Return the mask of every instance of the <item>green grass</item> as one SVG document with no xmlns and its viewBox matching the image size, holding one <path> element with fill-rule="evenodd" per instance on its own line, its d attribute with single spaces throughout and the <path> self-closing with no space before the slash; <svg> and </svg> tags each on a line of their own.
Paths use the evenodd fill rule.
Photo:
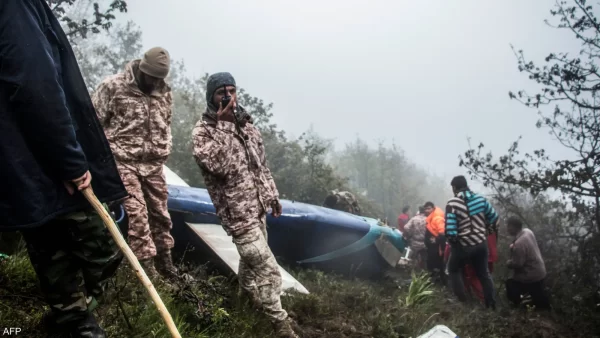
<svg viewBox="0 0 600 338">
<path fill-rule="evenodd" d="M 562 317 L 554 314 L 542 315 L 532 311 L 510 310 L 501 302 L 497 312 L 487 311 L 476 302 L 462 304 L 455 301 L 448 290 L 432 285 L 426 275 L 414 273 L 412 283 L 405 282 L 411 275 L 411 271 L 395 271 L 395 277 L 376 282 L 338 276 L 318 271 L 291 269 L 291 273 L 312 292 L 308 295 L 292 295 L 283 297 L 284 306 L 301 327 L 301 337 L 375 337 L 379 338 L 415 337 L 438 324 L 447 325 L 461 337 L 569 337 L 584 336 L 583 327 L 570 318 L 568 325 L 560 322 Z M 269 337 L 273 334 L 270 324 L 261 314 L 254 310 L 246 298 L 238 296 L 237 282 L 230 278 L 208 274 L 201 268 L 194 273 L 201 281 L 178 290 L 161 284 L 156 286 L 179 329 L 183 337 Z M 95 314 L 110 337 L 170 337 L 159 314 L 128 265 L 123 263 L 116 277 L 112 279 L 105 297 Z M 48 309 L 37 289 L 37 280 L 26 254 L 23 250 L 0 263 L 0 327 L 21 327 L 25 337 L 44 337 L 40 323 L 41 316 Z"/>
</svg>

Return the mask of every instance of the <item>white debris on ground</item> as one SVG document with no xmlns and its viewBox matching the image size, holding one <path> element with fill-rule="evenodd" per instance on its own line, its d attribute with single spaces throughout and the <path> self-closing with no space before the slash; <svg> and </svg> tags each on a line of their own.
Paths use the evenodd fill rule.
<svg viewBox="0 0 600 338">
<path fill-rule="evenodd" d="M 434 327 L 426 333 L 417 337 L 418 338 L 458 338 L 458 336 L 451 330 L 447 327 L 443 325 L 437 325 Z"/>
</svg>

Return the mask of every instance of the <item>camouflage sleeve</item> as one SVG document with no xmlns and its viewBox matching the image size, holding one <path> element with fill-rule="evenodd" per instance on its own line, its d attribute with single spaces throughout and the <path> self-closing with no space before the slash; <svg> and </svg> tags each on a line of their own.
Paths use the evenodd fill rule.
<svg viewBox="0 0 600 338">
<path fill-rule="evenodd" d="M 201 126 L 196 126 L 193 131 L 193 154 L 196 162 L 201 169 L 217 177 L 226 177 L 229 168 L 228 159 L 229 157 L 225 147 L 217 141 L 212 138 Z"/>
<path fill-rule="evenodd" d="M 411 218 L 405 225 L 404 230 L 402 233 L 402 237 L 408 241 L 410 241 L 412 236 L 412 229 L 413 223 Z"/>
<path fill-rule="evenodd" d="M 166 121 L 169 127 L 171 126 L 172 119 L 172 115 L 174 104 L 171 91 L 169 93 L 167 99 L 169 104 L 169 108 L 167 112 Z"/>
<path fill-rule="evenodd" d="M 96 111 L 99 120 L 102 127 L 105 128 L 109 125 L 112 117 L 112 113 L 109 108 L 109 104 L 111 99 L 111 91 L 109 86 L 107 82 L 102 82 L 99 86 L 94 92 L 92 96 L 92 102 Z"/>
<path fill-rule="evenodd" d="M 261 163 L 264 169 L 265 176 L 266 178 L 269 182 L 271 189 L 273 193 L 273 198 L 275 199 L 279 199 L 279 193 L 271 171 L 270 171 L 266 157 L 266 153 L 261 135 L 260 149 L 261 155 Z"/>
</svg>

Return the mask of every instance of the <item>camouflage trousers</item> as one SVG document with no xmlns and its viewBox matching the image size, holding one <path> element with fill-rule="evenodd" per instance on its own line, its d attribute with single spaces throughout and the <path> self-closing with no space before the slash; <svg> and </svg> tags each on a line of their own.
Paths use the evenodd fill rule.
<svg viewBox="0 0 600 338">
<path fill-rule="evenodd" d="M 52 311 L 57 324 L 66 324 L 75 322 L 85 318 L 89 312 L 97 306 L 97 302 L 104 292 L 106 283 L 115 273 L 123 257 L 99 215 L 90 210 L 73 213 L 55 219 L 37 228 L 22 231 L 32 265 L 39 279 L 41 290 Z"/>
<path fill-rule="evenodd" d="M 155 257 L 158 251 L 170 250 L 174 245 L 174 240 L 170 233 L 173 225 L 167 208 L 168 192 L 165 176 L 161 164 L 129 164 L 117 163 L 120 175 L 128 192 L 132 197 L 124 201 L 124 205 L 128 218 L 128 238 L 129 246 L 139 260 Z"/>
<path fill-rule="evenodd" d="M 249 294 L 255 304 L 264 312 L 271 322 L 276 323 L 286 320 L 288 316 L 281 303 L 282 279 L 278 264 L 268 245 L 266 227 L 266 220 L 263 216 L 262 219 L 256 220 L 259 224 L 248 231 L 242 234 L 233 237 L 233 241 L 240 255 L 238 277 L 241 288 Z"/>
</svg>

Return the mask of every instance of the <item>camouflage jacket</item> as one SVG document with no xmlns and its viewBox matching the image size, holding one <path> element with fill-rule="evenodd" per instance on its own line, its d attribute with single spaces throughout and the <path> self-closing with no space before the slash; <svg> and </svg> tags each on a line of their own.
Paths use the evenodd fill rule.
<svg viewBox="0 0 600 338">
<path fill-rule="evenodd" d="M 426 221 L 426 217 L 423 215 L 416 215 L 408 221 L 404 228 L 403 236 L 409 243 L 411 250 L 415 251 L 419 251 L 425 249 L 425 243 Z"/>
<path fill-rule="evenodd" d="M 172 96 L 170 87 L 166 83 L 150 95 L 143 94 L 138 88 L 134 74 L 139 64 L 140 60 L 134 60 L 127 64 L 123 73 L 111 76 L 104 80 L 94 93 L 92 99 L 100 121 L 103 127 L 115 158 L 119 162 L 142 162 L 165 163 L 170 153 L 172 146 L 171 124 L 172 114 Z"/>
<path fill-rule="evenodd" d="M 235 235 L 240 234 L 257 225 L 256 220 L 263 216 L 267 211 L 273 201 L 278 200 L 279 195 L 271 173 L 267 165 L 262 137 L 258 129 L 251 123 L 244 123 L 240 126 L 241 132 L 237 130 L 235 123 L 212 120 L 207 112 L 195 126 L 193 132 L 193 152 L 196 161 L 201 170 L 208 191 L 224 228 L 229 235 Z"/>
</svg>

